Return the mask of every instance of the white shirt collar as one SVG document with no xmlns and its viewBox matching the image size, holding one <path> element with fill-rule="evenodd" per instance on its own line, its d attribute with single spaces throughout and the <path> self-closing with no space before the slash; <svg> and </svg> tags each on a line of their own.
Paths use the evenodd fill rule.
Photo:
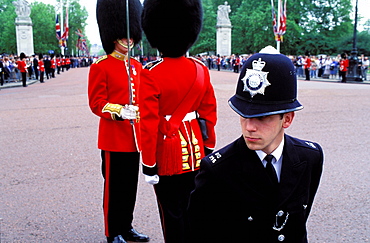
<svg viewBox="0 0 370 243">
<path fill-rule="evenodd" d="M 281 142 L 277 148 L 270 154 L 273 155 L 275 159 L 275 162 L 280 160 L 280 159 L 282 155 L 283 150 L 285 141 L 283 136 L 283 138 Z M 263 161 L 265 157 L 267 154 L 261 150 L 256 150 L 256 152 L 261 161 Z"/>
</svg>

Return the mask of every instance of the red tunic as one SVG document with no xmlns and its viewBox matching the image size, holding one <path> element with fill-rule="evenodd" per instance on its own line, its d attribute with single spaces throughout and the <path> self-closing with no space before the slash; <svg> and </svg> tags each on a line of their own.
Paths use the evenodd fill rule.
<svg viewBox="0 0 370 243">
<path fill-rule="evenodd" d="M 27 67 L 26 62 L 25 60 L 19 60 L 21 61 L 17 61 L 17 65 L 20 72 L 24 73 L 28 71 L 27 70 L 26 65 Z"/>
<path fill-rule="evenodd" d="M 345 72 L 348 70 L 349 64 L 349 60 L 347 59 L 342 59 L 340 62 L 340 71 Z"/>
<path fill-rule="evenodd" d="M 156 168 L 159 175 L 164 175 L 181 174 L 199 169 L 200 159 L 205 156 L 204 151 L 204 146 L 211 149 L 215 147 L 216 140 L 214 127 L 216 123 L 216 100 L 213 88 L 211 84 L 208 69 L 204 64 L 196 60 L 192 60 L 185 57 L 175 58 L 164 58 L 150 63 L 142 70 L 140 91 L 141 97 L 140 105 L 141 103 L 142 153 L 142 161 L 145 167 Z M 184 102 L 183 100 L 193 83 L 196 77 L 196 67 L 194 61 L 201 63 L 204 74 L 204 84 L 202 90 L 200 90 L 201 95 L 187 112 L 195 111 L 199 113 L 199 117 L 206 119 L 206 123 L 209 137 L 207 140 L 203 141 L 197 120 L 195 119 L 189 122 L 183 122 L 179 130 L 179 141 L 175 150 L 180 151 L 179 155 L 170 150 L 166 150 L 164 143 L 164 135 L 160 129 L 166 121 L 164 117 L 168 115 L 172 115 L 178 106 Z M 193 94 L 199 96 L 198 90 Z"/>
<path fill-rule="evenodd" d="M 40 72 L 44 72 L 45 70 L 44 66 L 44 62 L 41 60 L 39 60 L 38 63 L 38 67 L 40 71 Z"/>
<path fill-rule="evenodd" d="M 54 69 L 56 68 L 56 62 L 54 58 L 52 59 L 51 60 L 51 68 Z"/>
<path fill-rule="evenodd" d="M 100 117 L 98 136 L 98 148 L 106 151 L 117 152 L 135 152 L 140 151 L 140 130 L 138 121 L 134 121 L 134 125 L 131 124 L 129 120 L 114 120 L 118 117 L 113 116 L 108 112 L 103 112 L 103 108 L 109 103 L 123 105 L 129 104 L 130 96 L 127 71 L 125 65 L 126 61 L 115 58 L 115 51 L 111 54 L 103 57 L 90 66 L 88 86 L 89 106 L 93 113 Z M 141 71 L 142 67 L 141 63 L 131 58 L 131 84 L 133 95 L 132 104 L 138 106 L 138 87 L 140 83 L 140 79 L 139 75 Z"/>
</svg>

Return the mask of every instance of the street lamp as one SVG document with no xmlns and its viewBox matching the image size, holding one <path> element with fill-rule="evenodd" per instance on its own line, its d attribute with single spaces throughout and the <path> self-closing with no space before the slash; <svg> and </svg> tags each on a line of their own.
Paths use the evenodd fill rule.
<svg viewBox="0 0 370 243">
<path fill-rule="evenodd" d="M 353 44 L 353 48 L 351 54 L 351 56 L 349 58 L 349 66 L 347 76 L 347 80 L 350 81 L 363 81 L 360 75 L 361 73 L 361 67 L 359 66 L 360 64 L 358 57 L 357 46 L 357 20 L 358 4 L 358 0 L 356 0 L 355 11 L 355 20 L 354 27 Z"/>
</svg>

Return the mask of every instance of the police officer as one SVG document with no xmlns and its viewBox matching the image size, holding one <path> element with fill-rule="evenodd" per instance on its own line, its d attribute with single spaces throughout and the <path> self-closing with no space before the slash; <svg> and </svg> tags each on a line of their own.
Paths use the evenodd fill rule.
<svg viewBox="0 0 370 243">
<path fill-rule="evenodd" d="M 127 241 L 144 242 L 149 241 L 149 237 L 136 231 L 132 225 L 133 215 L 136 199 L 139 167 L 140 135 L 138 113 L 139 106 L 138 99 L 139 77 L 142 67 L 140 63 L 128 56 L 128 49 L 141 41 L 140 17 L 142 6 L 139 0 L 129 0 L 130 26 L 130 38 L 129 40 L 126 24 L 126 0 L 97 0 L 97 18 L 102 44 L 107 55 L 99 59 L 90 67 L 88 87 L 89 106 L 93 113 L 100 117 L 98 140 L 98 147 L 101 151 L 102 165 L 102 172 L 104 179 L 104 194 L 103 205 L 104 211 L 105 233 L 108 242 L 123 243 Z"/>
<path fill-rule="evenodd" d="M 178 0 L 174 1 L 160 0 L 145 0 L 144 5 L 142 23 L 143 29 L 151 46 L 158 49 L 162 54 L 162 58 L 146 65 L 142 72 L 140 89 L 141 105 L 142 149 L 143 172 L 148 183 L 153 184 L 157 199 L 165 243 L 179 243 L 188 242 L 189 232 L 187 217 L 187 205 L 190 194 L 194 187 L 194 178 L 198 171 L 200 160 L 213 149 L 215 145 L 216 101 L 208 70 L 204 64 L 195 59 L 185 57 L 186 53 L 196 40 L 201 29 L 202 21 L 202 6 L 200 0 Z M 207 131 L 207 136 L 203 136 L 198 122 L 197 117 L 201 119 Z"/>
<path fill-rule="evenodd" d="M 229 99 L 229 105 L 240 117 L 242 136 L 230 144 L 202 160 L 200 171 L 195 180 L 195 189 L 190 196 L 189 210 L 192 229 L 193 242 L 229 242 L 233 240 L 244 242 L 289 242 L 294 243 L 307 242 L 306 224 L 321 177 L 323 162 L 323 152 L 319 144 L 289 136 L 283 131 L 292 124 L 295 112 L 303 108 L 297 99 L 297 82 L 293 64 L 290 59 L 270 46 L 251 56 L 244 65 L 240 74 L 235 95 Z"/>
</svg>

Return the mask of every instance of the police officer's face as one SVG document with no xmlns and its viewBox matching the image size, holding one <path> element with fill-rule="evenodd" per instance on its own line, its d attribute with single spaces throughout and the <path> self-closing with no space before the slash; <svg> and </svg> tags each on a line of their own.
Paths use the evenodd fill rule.
<svg viewBox="0 0 370 243">
<path fill-rule="evenodd" d="M 288 128 L 291 124 L 293 120 L 294 116 L 294 112 L 285 113 L 282 118 L 281 115 L 273 115 L 255 118 L 246 118 L 240 117 L 240 122 L 244 139 L 249 149 L 254 150 L 261 150 L 267 154 L 269 154 L 275 150 L 278 147 L 282 140 L 284 135 L 284 128 Z"/>
</svg>

